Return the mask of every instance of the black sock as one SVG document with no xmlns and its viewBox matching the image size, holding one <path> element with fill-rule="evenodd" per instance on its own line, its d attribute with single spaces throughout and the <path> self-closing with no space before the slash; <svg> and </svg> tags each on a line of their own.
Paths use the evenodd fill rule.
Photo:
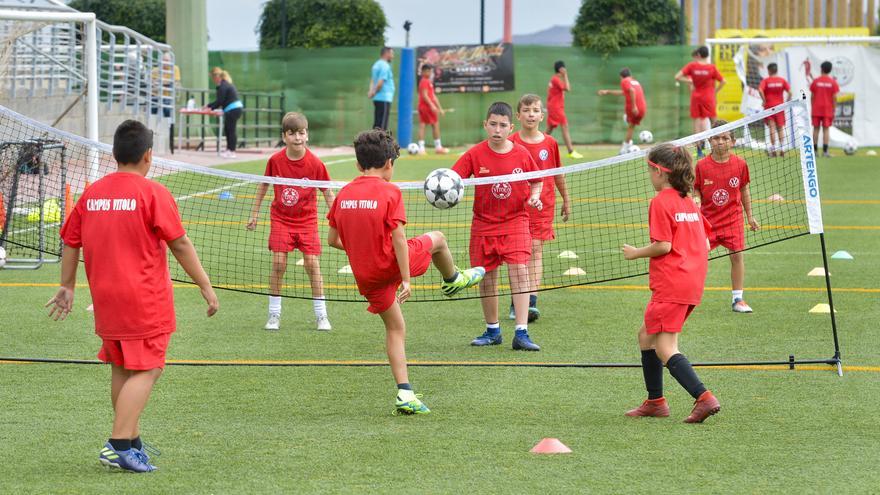
<svg viewBox="0 0 880 495">
<path fill-rule="evenodd" d="M 666 365 L 673 377 L 679 382 L 682 387 L 686 389 L 693 398 L 696 399 L 707 390 L 697 376 L 692 366 L 685 356 L 679 353 L 671 357 L 668 361 Z"/>
<path fill-rule="evenodd" d="M 143 450 L 143 444 L 141 440 L 140 436 L 137 437 L 131 440 L 131 447 L 137 450 Z"/>
<path fill-rule="evenodd" d="M 449 278 L 445 278 L 444 276 L 443 280 L 448 283 L 452 283 L 453 282 L 457 279 L 459 272 L 457 271 Z"/>
<path fill-rule="evenodd" d="M 397 388 L 401 390 L 410 390 L 411 392 L 412 388 L 411 385 L 408 383 L 402 383 L 397 385 Z"/>
<path fill-rule="evenodd" d="M 828 144 L 823 144 L 823 153 L 827 153 L 829 148 Z"/>
<path fill-rule="evenodd" d="M 110 438 L 109 442 L 112 448 L 116 451 L 124 451 L 132 449 L 132 441 L 129 439 L 116 439 Z"/>
<path fill-rule="evenodd" d="M 532 307 L 536 307 L 537 301 L 537 295 L 530 295 L 529 298 L 529 306 Z"/>
<path fill-rule="evenodd" d="M 814 153 L 817 153 L 818 151 L 818 144 L 815 144 L 814 142 Z"/>
<path fill-rule="evenodd" d="M 641 351 L 641 361 L 644 378 L 649 400 L 658 399 L 663 397 L 663 365 L 656 353 L 654 349 Z"/>
</svg>

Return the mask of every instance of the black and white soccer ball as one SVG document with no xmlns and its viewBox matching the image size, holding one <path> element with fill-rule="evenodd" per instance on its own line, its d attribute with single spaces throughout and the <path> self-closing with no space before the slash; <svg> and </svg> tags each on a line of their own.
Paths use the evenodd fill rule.
<svg viewBox="0 0 880 495">
<path fill-rule="evenodd" d="M 853 138 L 845 143 L 843 148 L 846 155 L 854 155 L 858 150 L 858 144 Z"/>
<path fill-rule="evenodd" d="M 432 171 L 425 180 L 423 189 L 427 200 L 434 207 L 440 209 L 448 209 L 458 204 L 464 193 L 464 186 L 461 178 L 457 172 L 447 168 L 442 168 Z"/>
<path fill-rule="evenodd" d="M 649 144 L 653 142 L 654 138 L 653 134 L 651 131 L 647 130 L 642 130 L 639 134 L 639 138 L 641 142 L 645 144 Z"/>
</svg>

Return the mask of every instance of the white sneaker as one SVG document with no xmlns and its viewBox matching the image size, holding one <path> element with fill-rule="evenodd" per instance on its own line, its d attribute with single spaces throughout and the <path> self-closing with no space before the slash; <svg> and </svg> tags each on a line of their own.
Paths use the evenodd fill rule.
<svg viewBox="0 0 880 495">
<path fill-rule="evenodd" d="M 732 304 L 732 308 L 733 312 L 740 313 L 752 313 L 753 311 L 751 307 L 747 304 L 745 302 L 743 299 L 737 298 Z"/>
<path fill-rule="evenodd" d="M 236 158 L 236 153 L 228 150 L 225 150 L 220 153 L 221 158 Z"/>
<path fill-rule="evenodd" d="M 317 326 L 317 330 L 322 331 L 330 331 L 332 328 L 331 324 L 327 316 L 323 316 L 316 319 Z"/>
<path fill-rule="evenodd" d="M 274 331 L 278 331 L 280 327 L 280 314 L 276 313 L 270 313 L 268 320 L 264 327 L 265 330 Z"/>
</svg>

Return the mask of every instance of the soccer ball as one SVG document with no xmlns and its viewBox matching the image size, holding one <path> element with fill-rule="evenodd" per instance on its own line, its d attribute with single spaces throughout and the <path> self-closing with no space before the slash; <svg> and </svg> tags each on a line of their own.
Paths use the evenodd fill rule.
<svg viewBox="0 0 880 495">
<path fill-rule="evenodd" d="M 461 178 L 458 173 L 450 169 L 444 168 L 433 170 L 428 176 L 424 183 L 424 193 L 429 204 L 439 209 L 447 209 L 457 205 L 464 193 L 464 186 Z"/>
<path fill-rule="evenodd" d="M 639 138 L 641 142 L 647 144 L 652 143 L 654 138 L 652 132 L 648 130 L 644 130 L 639 133 Z"/>
<path fill-rule="evenodd" d="M 845 143 L 845 144 L 843 148 L 846 155 L 853 155 L 857 152 L 858 148 L 857 142 L 854 140 L 850 140 Z"/>
<path fill-rule="evenodd" d="M 6 253 L 5 248 L 1 247 L 0 248 L 0 268 L 1 268 L 5 265 L 6 261 Z"/>
<path fill-rule="evenodd" d="M 415 155 L 419 153 L 420 149 L 418 144 L 416 143 L 411 143 L 407 146 L 407 150 L 410 155 Z"/>
<path fill-rule="evenodd" d="M 640 147 L 637 145 L 634 144 L 630 146 L 629 147 L 627 151 L 629 153 L 635 153 L 640 151 Z"/>
</svg>

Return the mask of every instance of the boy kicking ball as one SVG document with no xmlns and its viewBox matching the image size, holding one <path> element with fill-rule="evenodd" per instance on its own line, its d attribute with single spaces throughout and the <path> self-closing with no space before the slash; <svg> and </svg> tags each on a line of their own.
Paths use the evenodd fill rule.
<svg viewBox="0 0 880 495">
<path fill-rule="evenodd" d="M 61 286 L 55 296 L 46 304 L 55 320 L 65 319 L 72 309 L 77 270 L 81 249 L 94 307 L 95 333 L 104 340 L 97 358 L 111 364 L 111 398 L 114 414 L 111 436 L 99 454 L 99 461 L 106 466 L 134 472 L 155 471 L 140 435 L 139 420 L 153 388 L 163 371 L 167 346 L 176 327 L 172 287 L 168 269 L 166 244 L 186 272 L 198 286 L 208 306 L 207 316 L 215 314 L 220 305 L 195 250 L 182 225 L 175 200 L 164 186 L 145 178 L 150 169 L 152 160 L 152 132 L 139 122 L 129 120 L 122 123 L 114 133 L 113 154 L 119 170 L 95 182 L 84 192 L 61 229 L 61 236 L 65 244 L 62 255 Z"/>
<path fill-rule="evenodd" d="M 399 145 L 385 130 L 375 129 L 360 133 L 354 143 L 358 169 L 362 174 L 340 190 L 328 215 L 329 224 L 328 245 L 346 251 L 359 291 L 369 302 L 368 311 L 380 315 L 384 323 L 386 332 L 386 349 L 393 376 L 397 384 L 396 412 L 407 414 L 425 414 L 431 412 L 414 392 L 409 382 L 405 349 L 406 324 L 400 306 L 411 294 L 410 279 L 425 274 L 432 261 L 444 279 L 440 287 L 444 295 L 451 296 L 480 282 L 486 272 L 481 266 L 461 271 L 455 266 L 444 235 L 438 230 L 407 240 L 404 226 L 407 222 L 401 190 L 390 182 L 393 175 L 394 161 L 399 157 Z"/>
</svg>

